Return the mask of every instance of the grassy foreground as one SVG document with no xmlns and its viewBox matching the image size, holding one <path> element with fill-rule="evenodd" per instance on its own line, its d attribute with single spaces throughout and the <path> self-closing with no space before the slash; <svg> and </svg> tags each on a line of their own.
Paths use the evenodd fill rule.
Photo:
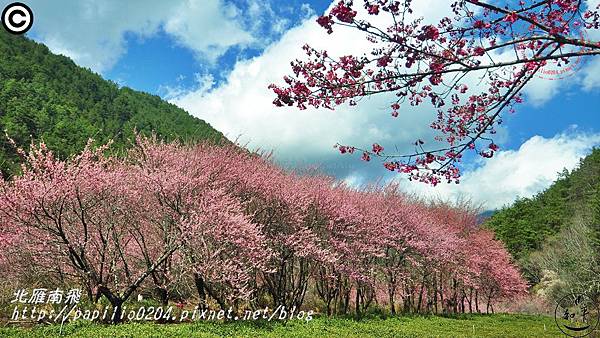
<svg viewBox="0 0 600 338">
<path fill-rule="evenodd" d="M 80 322 L 65 325 L 62 329 L 62 335 L 68 337 L 378 337 L 504 337 L 562 337 L 561 333 L 555 325 L 554 318 L 545 316 L 497 314 L 495 315 L 467 315 L 455 318 L 435 317 L 399 317 L 383 319 L 372 318 L 359 321 L 338 318 L 334 319 L 318 318 L 307 323 L 303 321 L 277 322 L 236 322 L 232 323 L 202 322 L 187 324 L 175 324 L 165 325 L 149 323 L 135 323 L 112 326 Z M 0 337 L 53 337 L 60 336 L 60 326 L 39 326 L 32 329 L 8 327 L 0 328 Z"/>
</svg>

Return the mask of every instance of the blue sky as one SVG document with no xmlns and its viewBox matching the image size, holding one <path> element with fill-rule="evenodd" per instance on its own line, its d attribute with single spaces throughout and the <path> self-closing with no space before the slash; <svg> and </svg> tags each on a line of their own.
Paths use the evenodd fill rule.
<svg viewBox="0 0 600 338">
<path fill-rule="evenodd" d="M 36 21 L 29 37 L 49 46 L 53 52 L 69 56 L 79 65 L 90 68 L 118 84 L 161 96 L 212 124 L 232 139 L 237 138 L 255 148 L 274 149 L 277 160 L 284 166 L 296 167 L 316 164 L 328 173 L 352 184 L 359 185 L 379 179 L 399 179 L 407 191 L 450 199 L 465 196 L 484 204 L 486 208 L 496 208 L 513 200 L 518 196 L 529 196 L 547 187 L 562 168 L 574 169 L 578 159 L 600 143 L 600 81 L 596 76 L 600 71 L 599 60 L 583 60 L 577 72 L 563 80 L 536 79 L 525 91 L 526 101 L 515 114 L 505 114 L 504 125 L 496 139 L 502 150 L 495 159 L 485 161 L 473 156 L 467 157 L 463 182 L 459 185 L 444 185 L 435 189 L 407 182 L 404 178 L 386 172 L 380 165 L 364 163 L 338 155 L 331 146 L 337 142 L 367 147 L 374 142 L 406 149 L 417 137 L 433 135 L 427 126 L 431 120 L 431 110 L 417 109 L 404 112 L 398 120 L 391 119 L 385 108 L 389 102 L 384 96 L 365 100 L 356 108 L 343 107 L 335 112 L 277 109 L 269 103 L 274 97 L 265 86 L 289 73 L 289 61 L 301 55 L 300 47 L 306 42 L 344 53 L 365 44 L 361 38 L 349 32 L 337 32 L 329 37 L 314 21 L 314 15 L 322 13 L 330 6 L 331 1 L 189 0 L 161 1 L 73 0 L 25 1 L 34 10 Z M 446 14 L 451 0 L 422 0 L 415 3 L 415 12 L 432 21 Z M 5 6 L 10 1 L 0 0 L 0 5 Z"/>
<path fill-rule="evenodd" d="M 216 65 L 207 64 L 204 60 L 199 60 L 192 49 L 187 48 L 179 43 L 163 30 L 159 29 L 156 33 L 149 37 L 144 38 L 136 34 L 126 33 L 125 37 L 127 49 L 115 65 L 103 74 L 109 79 L 132 88 L 163 96 L 167 94 L 164 89 L 165 86 L 191 88 L 196 84 L 195 74 L 211 74 L 215 79 L 215 86 L 226 80 L 226 75 L 233 67 L 237 60 L 259 56 L 266 46 L 233 46 L 218 58 Z M 284 2 L 284 6 L 275 1 L 266 1 L 275 15 L 285 19 L 287 28 L 300 24 L 306 17 L 306 7 L 315 13 L 322 13 L 329 6 L 329 1 L 307 1 L 293 0 Z M 267 27 L 261 27 L 261 31 L 267 39 L 272 40 L 279 38 L 283 32 L 273 32 Z M 229 2 L 242 10 L 247 10 L 250 2 L 238 1 Z M 197 39 L 202 38 L 201 33 Z"/>
</svg>

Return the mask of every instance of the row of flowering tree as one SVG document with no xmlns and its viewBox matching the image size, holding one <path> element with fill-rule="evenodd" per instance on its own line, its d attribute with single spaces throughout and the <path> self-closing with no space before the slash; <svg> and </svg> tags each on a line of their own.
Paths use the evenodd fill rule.
<svg viewBox="0 0 600 338">
<path fill-rule="evenodd" d="M 493 311 L 494 301 L 519 296 L 527 287 L 503 246 L 486 230 L 478 227 L 476 214 L 465 208 L 426 204 L 402 194 L 396 186 L 376 187 L 360 190 L 353 189 L 322 175 L 301 175 L 281 170 L 267 158 L 232 146 L 184 145 L 139 137 L 130 151 L 117 157 L 106 155 L 106 147 L 93 149 L 90 145 L 80 154 L 67 160 L 58 159 L 42 144 L 20 152 L 23 157 L 22 173 L 0 183 L 0 236 L 4 244 L 0 259 L 2 271 L 15 280 L 34 274 L 44 277 L 44 283 L 82 285 L 93 302 L 105 297 L 120 314 L 122 304 L 136 294 L 151 292 L 163 304 L 183 297 L 203 308 L 214 307 L 242 309 L 269 306 L 301 307 L 308 295 L 320 299 L 327 314 L 355 312 L 359 315 L 372 306 L 387 306 L 391 312 L 418 312 L 423 313 Z"/>
</svg>

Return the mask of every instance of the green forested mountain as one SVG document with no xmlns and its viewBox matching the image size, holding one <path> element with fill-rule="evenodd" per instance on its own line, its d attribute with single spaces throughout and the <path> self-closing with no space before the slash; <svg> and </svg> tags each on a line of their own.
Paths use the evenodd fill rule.
<svg viewBox="0 0 600 338">
<path fill-rule="evenodd" d="M 600 149 L 595 149 L 592 153 L 580 161 L 579 166 L 571 172 L 565 170 L 554 183 L 551 187 L 531 198 L 518 199 L 513 205 L 505 207 L 497 212 L 486 221 L 486 225 L 494 229 L 497 235 L 506 245 L 515 258 L 520 259 L 525 258 L 533 251 L 541 249 L 546 239 L 558 234 L 562 228 L 569 225 L 575 217 L 584 219 L 595 233 L 599 230 L 595 225 L 600 224 Z"/>
<path fill-rule="evenodd" d="M 199 140 L 204 139 L 219 141 L 223 139 L 222 134 L 200 119 L 191 116 L 185 111 L 154 96 L 127 88 L 119 88 L 115 83 L 105 80 L 89 70 L 79 67 L 67 57 L 51 54 L 47 47 L 23 37 L 13 36 L 0 29 L 0 131 L 4 130 L 21 146 L 26 146 L 33 140 L 44 140 L 47 145 L 61 156 L 67 156 L 81 150 L 90 137 L 102 144 L 112 138 L 116 150 L 126 145 L 136 129 L 142 133 L 156 132 L 160 137 L 167 139 Z M 0 139 L 0 169 L 5 174 L 15 170 L 17 161 L 14 149 L 3 135 Z"/>
<path fill-rule="evenodd" d="M 550 301 L 556 301 L 568 293 L 582 292 L 595 299 L 600 299 L 600 149 L 594 149 L 591 154 L 581 160 L 578 167 L 570 172 L 565 170 L 549 188 L 533 197 L 521 199 L 497 212 L 484 223 L 495 230 L 497 237 L 503 241 L 520 266 L 523 273 L 533 287 L 531 291 Z"/>
</svg>

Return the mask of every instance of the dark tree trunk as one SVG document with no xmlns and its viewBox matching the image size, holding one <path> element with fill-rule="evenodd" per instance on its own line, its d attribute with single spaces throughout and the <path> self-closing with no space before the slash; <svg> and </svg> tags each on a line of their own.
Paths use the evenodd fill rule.
<svg viewBox="0 0 600 338">
<path fill-rule="evenodd" d="M 438 312 L 438 290 L 436 281 L 434 279 L 433 292 L 433 304 L 436 315 Z"/>
<path fill-rule="evenodd" d="M 395 315 L 396 314 L 395 303 L 395 293 L 393 289 L 391 288 L 389 288 L 388 293 L 390 305 L 390 309 L 391 315 Z"/>
<path fill-rule="evenodd" d="M 102 295 L 106 297 L 111 304 L 113 310 L 112 315 L 110 318 L 111 322 L 115 324 L 120 323 L 123 321 L 122 315 L 124 299 L 116 295 L 107 288 L 103 286 L 98 286 L 98 295 Z"/>
<path fill-rule="evenodd" d="M 123 320 L 122 316 L 123 314 L 123 300 L 119 298 L 115 299 L 117 300 L 111 301 L 111 305 L 113 306 L 113 318 L 112 322 L 116 324 L 122 322 Z"/>
<path fill-rule="evenodd" d="M 360 313 L 360 288 L 357 287 L 356 289 L 355 306 L 356 317 L 359 318 L 360 318 L 361 314 Z"/>
<path fill-rule="evenodd" d="M 470 288 L 470 292 L 468 302 L 469 309 L 469 313 L 472 313 L 473 312 L 472 309 L 473 291 L 473 288 Z"/>
<path fill-rule="evenodd" d="M 155 290 L 155 294 L 156 292 L 159 302 L 160 300 L 161 305 L 166 306 L 168 305 L 169 298 L 168 291 L 166 288 L 160 287 L 156 287 Z"/>
<path fill-rule="evenodd" d="M 453 313 L 457 313 L 458 311 L 457 307 L 458 305 L 458 301 L 457 296 L 458 298 L 457 289 L 457 282 L 455 278 L 453 278 L 453 287 L 452 306 Z"/>
<path fill-rule="evenodd" d="M 207 299 L 206 286 L 204 280 L 200 274 L 195 272 L 194 275 L 194 280 L 195 284 L 198 294 L 199 298 L 199 302 L 198 306 L 200 310 L 203 310 L 207 308 Z"/>
<path fill-rule="evenodd" d="M 345 295 L 344 299 L 343 300 L 343 314 L 347 314 L 349 309 L 350 299 L 350 291 L 348 290 Z"/>
<path fill-rule="evenodd" d="M 425 276 L 423 276 L 422 282 L 420 288 L 418 300 L 416 311 L 418 313 L 421 311 L 422 301 L 425 285 Z"/>
</svg>

